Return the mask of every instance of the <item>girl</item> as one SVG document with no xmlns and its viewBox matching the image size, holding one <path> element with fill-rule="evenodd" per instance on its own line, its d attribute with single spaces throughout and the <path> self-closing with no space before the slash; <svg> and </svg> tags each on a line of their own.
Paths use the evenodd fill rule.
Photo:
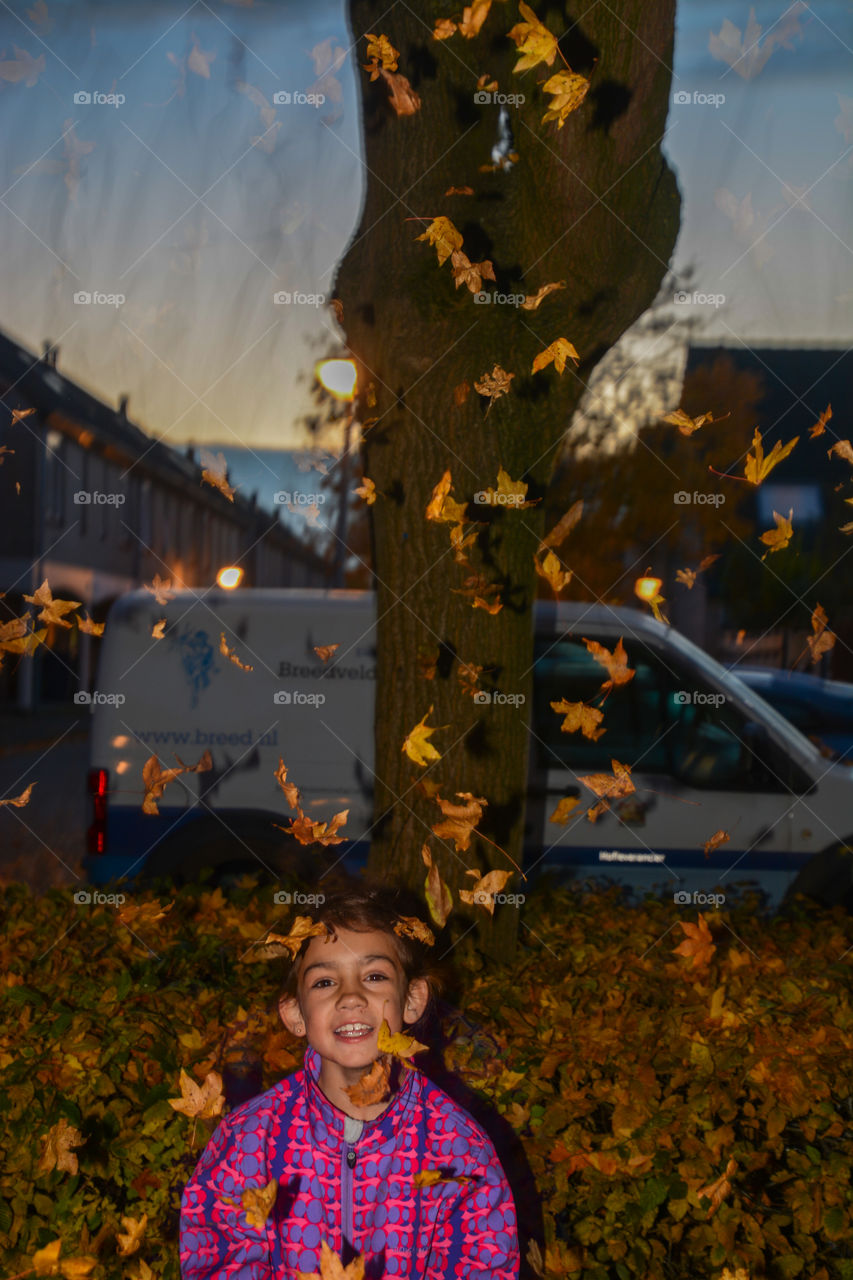
<svg viewBox="0 0 853 1280">
<path fill-rule="evenodd" d="M 519 1258 L 515 1208 L 508 1182 L 489 1138 L 472 1117 L 416 1068 L 391 1073 L 391 1096 L 357 1087 L 380 1054 L 376 1040 L 383 1018 L 393 1035 L 423 1020 L 439 984 L 430 968 L 428 946 L 411 937 L 400 913 L 401 896 L 393 890 L 361 888 L 334 893 L 310 914 L 325 930 L 304 940 L 292 964 L 278 1010 L 287 1029 L 308 1041 L 303 1068 L 224 1117 L 209 1141 L 182 1196 L 180 1259 L 183 1280 L 297 1280 L 298 1272 L 319 1273 L 322 1241 L 346 1264 L 363 1253 L 365 1280 L 518 1280 Z M 265 1187 L 274 1177 L 279 1185 L 275 1202 L 262 1227 L 254 1225 L 237 1205 L 246 1188 Z M 440 1171 L 441 1180 L 417 1187 L 413 1175 L 424 1169 Z"/>
</svg>

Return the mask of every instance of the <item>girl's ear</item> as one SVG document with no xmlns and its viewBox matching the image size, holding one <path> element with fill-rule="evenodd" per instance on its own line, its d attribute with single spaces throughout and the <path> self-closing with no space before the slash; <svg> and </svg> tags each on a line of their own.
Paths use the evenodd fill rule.
<svg viewBox="0 0 853 1280">
<path fill-rule="evenodd" d="M 279 1001 L 278 1008 L 280 1018 L 285 1026 L 293 1035 L 300 1036 L 304 1035 L 306 1028 L 297 998 L 282 996 Z"/>
<path fill-rule="evenodd" d="M 406 997 L 403 1013 L 403 1023 L 414 1023 L 422 1016 L 429 999 L 429 986 L 426 979 L 421 978 L 412 980 L 409 986 Z"/>
</svg>

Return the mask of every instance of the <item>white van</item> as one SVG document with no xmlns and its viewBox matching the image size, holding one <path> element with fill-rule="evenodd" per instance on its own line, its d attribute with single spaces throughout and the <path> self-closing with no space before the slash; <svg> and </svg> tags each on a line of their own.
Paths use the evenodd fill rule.
<svg viewBox="0 0 853 1280">
<path fill-rule="evenodd" d="M 372 821 L 375 606 L 373 593 L 317 590 L 178 591 L 163 607 L 144 589 L 117 599 L 107 619 L 92 707 L 90 790 L 94 810 L 85 867 L 93 883 L 168 873 L 189 878 L 208 865 L 222 874 L 251 869 L 280 870 L 288 839 L 272 825 L 294 817 L 273 774 L 282 756 L 309 818 L 325 820 L 347 808 L 346 843 L 330 851 L 353 866 L 366 861 Z M 672 891 L 677 902 L 709 907 L 737 881 L 757 880 L 773 908 L 809 862 L 797 883 L 832 896 L 852 859 L 846 851 L 853 841 L 853 767 L 830 764 L 812 743 L 728 671 L 680 634 L 637 611 L 598 605 L 538 602 L 535 611 L 535 666 L 525 851 L 527 874 L 551 870 L 570 880 L 604 875 L 639 890 Z M 562 732 L 552 700 L 590 701 L 607 675 L 583 641 L 596 640 L 612 651 L 621 637 L 635 676 L 608 698 L 601 741 Z M 612 757 L 631 766 L 636 791 L 591 823 L 585 815 L 594 798 L 577 776 L 610 770 Z M 194 764 L 206 749 L 212 754 L 212 770 L 182 775 L 164 790 L 156 817 L 142 812 L 144 762 L 155 753 L 164 767 Z M 581 801 L 563 826 L 549 821 L 560 800 L 575 794 Z M 219 651 L 222 632 L 228 644 L 253 671 L 243 671 Z M 704 845 L 720 829 L 730 838 L 706 855 Z M 313 649 L 334 643 L 339 647 L 325 664 Z M 165 616 L 164 638 L 152 639 L 152 627 Z M 317 867 L 315 844 L 307 851 Z"/>
</svg>

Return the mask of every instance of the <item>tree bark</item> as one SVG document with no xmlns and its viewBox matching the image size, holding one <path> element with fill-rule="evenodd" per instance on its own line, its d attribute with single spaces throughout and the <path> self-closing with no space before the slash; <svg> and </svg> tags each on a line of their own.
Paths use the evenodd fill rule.
<svg viewBox="0 0 853 1280">
<path fill-rule="evenodd" d="M 350 17 L 359 63 L 366 61 L 364 33 L 385 34 L 399 52 L 398 73 L 406 75 L 423 103 L 415 116 L 395 116 L 384 80 L 362 77 L 367 188 L 363 215 L 336 280 L 349 346 L 359 366 L 359 416 L 364 423 L 364 468 L 380 495 L 371 510 L 378 613 L 375 818 L 369 870 L 420 887 L 426 874 L 420 848 L 427 840 L 452 891 L 474 883 L 467 870 L 507 869 L 522 861 L 533 653 L 532 610 L 537 584 L 533 554 L 544 531 L 543 498 L 565 429 L 596 362 L 653 300 L 666 270 L 678 229 L 679 192 L 660 150 L 670 91 L 674 1 L 619 0 L 592 8 L 576 23 L 565 4 L 551 4 L 537 15 L 555 33 L 571 70 L 591 78 L 591 92 L 561 128 L 540 121 L 551 100 L 539 86 L 564 63 L 513 74 L 518 52 L 506 32 L 520 19 L 508 4 L 494 4 L 478 37 L 434 41 L 431 30 L 450 7 L 418 0 L 386 10 L 371 0 L 351 0 Z M 490 259 L 497 279 L 482 286 L 501 295 L 531 295 L 548 282 L 566 282 L 534 311 L 498 301 L 479 305 L 466 287 L 454 288 L 450 260 L 439 267 L 435 248 L 415 238 L 439 215 L 449 217 L 464 237 L 463 252 L 475 263 Z M 443 815 L 416 783 L 426 774 L 449 800 L 459 791 L 487 798 L 488 807 L 468 852 L 435 837 L 429 828 Z M 465 531 L 478 530 L 468 566 L 454 561 L 447 524 L 426 521 L 425 509 L 445 469 L 451 470 L 455 500 L 468 503 Z M 499 106 L 475 102 L 479 75 L 497 79 L 501 93 L 526 95 L 524 103 L 509 106 L 517 161 L 508 169 L 482 173 L 497 137 Z M 482 942 L 493 956 L 511 954 L 519 913 L 498 905 L 493 923 L 476 907 Z M 497 485 L 498 466 L 529 484 L 527 509 L 476 505 L 473 494 Z M 430 708 L 440 760 L 424 771 L 401 753 L 403 740 Z M 531 374 L 532 359 L 559 336 L 574 343 L 581 365 Z M 482 687 L 526 701 L 476 704 L 457 679 L 460 662 L 483 666 Z M 471 574 L 499 585 L 502 610 L 492 617 L 458 591 Z M 515 375 L 509 393 L 490 405 L 472 386 L 496 364 Z M 454 387 L 467 381 L 472 388 L 463 405 L 455 404 Z M 421 666 L 438 650 L 435 677 L 426 679 Z M 445 195 L 450 186 L 472 186 L 474 195 Z M 517 874 L 505 891 L 525 892 Z"/>
</svg>

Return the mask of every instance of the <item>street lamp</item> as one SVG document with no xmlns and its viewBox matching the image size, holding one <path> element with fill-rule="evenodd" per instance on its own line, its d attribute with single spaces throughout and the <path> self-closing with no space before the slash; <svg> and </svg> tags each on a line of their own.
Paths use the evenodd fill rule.
<svg viewBox="0 0 853 1280">
<path fill-rule="evenodd" d="M 231 590 L 238 587 L 244 575 L 243 569 L 237 566 L 225 566 L 219 570 L 216 580 L 218 585 L 222 588 Z"/>
<path fill-rule="evenodd" d="M 638 578 L 635 582 L 635 594 L 644 602 L 649 603 L 658 596 L 663 581 L 660 578 L 648 576 Z"/>
<path fill-rule="evenodd" d="M 332 583 L 333 587 L 343 587 L 345 583 L 345 561 L 349 471 L 349 457 L 351 434 L 354 417 L 354 402 L 356 393 L 357 373 L 355 362 L 350 359 L 336 358 L 316 362 L 315 375 L 323 388 L 335 399 L 349 404 L 344 430 L 344 441 L 342 458 L 340 495 L 338 504 L 336 538 L 333 564 Z"/>
</svg>

